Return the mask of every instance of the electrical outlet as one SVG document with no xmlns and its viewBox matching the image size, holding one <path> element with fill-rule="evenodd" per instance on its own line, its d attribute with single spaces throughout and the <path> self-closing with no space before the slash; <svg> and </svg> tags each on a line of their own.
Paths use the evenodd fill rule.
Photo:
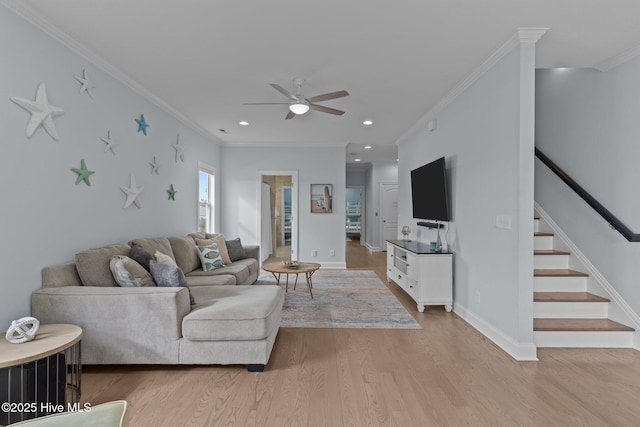
<svg viewBox="0 0 640 427">
<path fill-rule="evenodd" d="M 313 257 L 317 257 L 317 250 L 312 250 L 311 252 L 311 256 Z"/>
<path fill-rule="evenodd" d="M 329 255 L 332 257 L 336 256 L 335 255 L 335 251 L 336 250 L 332 249 L 329 251 Z"/>
</svg>

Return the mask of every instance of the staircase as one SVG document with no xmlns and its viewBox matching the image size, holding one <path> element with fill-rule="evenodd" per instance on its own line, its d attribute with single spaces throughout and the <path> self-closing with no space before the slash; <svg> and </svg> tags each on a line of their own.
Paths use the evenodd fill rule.
<svg viewBox="0 0 640 427">
<path fill-rule="evenodd" d="M 570 253 L 562 250 L 556 250 L 554 246 L 556 240 L 553 233 L 540 231 L 541 221 L 537 216 L 534 220 L 534 339 L 537 347 L 589 347 L 632 348 L 634 329 L 609 318 L 611 300 L 607 298 L 605 290 L 600 290 L 588 274 L 570 267 L 578 264 L 577 259 L 572 259 Z"/>
</svg>

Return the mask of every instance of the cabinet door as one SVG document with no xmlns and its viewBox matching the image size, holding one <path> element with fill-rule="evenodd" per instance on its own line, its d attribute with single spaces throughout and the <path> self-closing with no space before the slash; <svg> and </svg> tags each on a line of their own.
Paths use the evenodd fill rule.
<svg viewBox="0 0 640 427">
<path fill-rule="evenodd" d="M 420 266 L 421 262 L 419 257 L 411 253 L 407 252 L 406 256 L 407 266 L 407 276 L 408 278 L 417 282 L 419 279 L 420 270 Z"/>
</svg>

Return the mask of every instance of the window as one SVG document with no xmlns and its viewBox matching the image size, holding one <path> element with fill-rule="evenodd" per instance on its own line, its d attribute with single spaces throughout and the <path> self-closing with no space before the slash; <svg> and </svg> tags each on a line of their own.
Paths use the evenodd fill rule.
<svg viewBox="0 0 640 427">
<path fill-rule="evenodd" d="M 215 169 L 212 167 L 199 162 L 199 195 L 198 212 L 197 229 L 199 232 L 214 233 L 215 227 Z"/>
</svg>

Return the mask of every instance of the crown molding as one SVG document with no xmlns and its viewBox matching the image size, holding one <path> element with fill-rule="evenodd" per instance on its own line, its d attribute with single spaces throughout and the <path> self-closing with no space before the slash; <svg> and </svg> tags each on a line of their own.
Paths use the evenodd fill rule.
<svg viewBox="0 0 640 427">
<path fill-rule="evenodd" d="M 189 119 L 166 102 L 154 94 L 140 83 L 106 60 L 93 52 L 75 38 L 64 32 L 50 22 L 41 14 L 20 0 L 0 0 L 0 4 L 8 9 L 74 52 L 123 84 L 150 102 L 163 110 L 210 141 L 219 145 L 221 144 L 220 139 L 213 134 Z"/>
<path fill-rule="evenodd" d="M 490 69 L 515 47 L 521 43 L 535 43 L 549 28 L 524 28 L 518 28 L 516 32 L 484 60 L 469 74 L 465 77 L 435 105 L 430 109 L 411 127 L 400 136 L 395 142 L 396 146 L 400 144 L 404 141 L 419 128 L 425 126 L 434 116 L 462 94 L 486 72 Z"/>
<path fill-rule="evenodd" d="M 336 142 L 316 143 L 301 145 L 300 142 L 277 142 L 273 143 L 267 142 L 251 142 L 229 141 L 222 141 L 221 145 L 225 147 L 246 148 L 290 148 L 288 149 L 297 148 L 346 148 L 347 142 Z"/>
<path fill-rule="evenodd" d="M 594 66 L 594 68 L 600 71 L 605 72 L 610 70 L 628 61 L 640 56 L 640 44 L 619 54 L 604 60 Z"/>
</svg>

